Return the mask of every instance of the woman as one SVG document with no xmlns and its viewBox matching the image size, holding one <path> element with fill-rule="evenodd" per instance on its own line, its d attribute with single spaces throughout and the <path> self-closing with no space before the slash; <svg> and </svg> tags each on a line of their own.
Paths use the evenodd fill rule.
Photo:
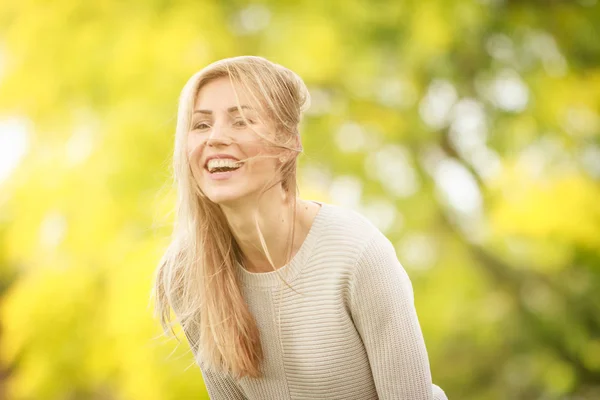
<svg viewBox="0 0 600 400">
<path fill-rule="evenodd" d="M 178 191 L 177 215 L 172 241 L 157 270 L 155 286 L 156 309 L 165 330 L 171 328 L 170 310 L 185 332 L 212 399 L 446 399 L 444 392 L 432 383 L 426 349 L 415 310 L 411 282 L 398 261 L 390 241 L 365 218 L 351 210 L 321 202 L 303 200 L 297 197 L 296 175 L 297 157 L 302 151 L 298 126 L 310 99 L 305 85 L 294 72 L 260 57 L 247 56 L 225 59 L 211 64 L 192 77 L 181 92 L 175 143 L 174 170 Z"/>
</svg>

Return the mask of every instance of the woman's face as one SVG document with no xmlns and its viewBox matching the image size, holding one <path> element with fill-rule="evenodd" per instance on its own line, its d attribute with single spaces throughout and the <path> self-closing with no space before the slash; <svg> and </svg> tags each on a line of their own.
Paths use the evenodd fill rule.
<svg viewBox="0 0 600 400">
<path fill-rule="evenodd" d="M 194 177 L 203 193 L 214 203 L 233 205 L 257 195 L 270 181 L 272 185 L 278 163 L 277 152 L 255 133 L 253 128 L 265 136 L 275 137 L 264 115 L 259 122 L 258 112 L 253 109 L 248 97 L 240 88 L 236 87 L 239 98 L 239 103 L 243 109 L 246 122 L 237 106 L 235 93 L 229 78 L 218 78 L 204 85 L 196 96 L 191 126 L 187 140 L 187 148 L 190 164 Z M 207 162 L 216 155 L 223 158 L 234 158 L 228 164 Z M 226 168 L 227 172 L 218 172 Z M 228 170 L 234 166 L 238 169 Z M 237 164 L 236 159 L 243 162 Z M 252 159 L 245 161 L 246 157 Z"/>
</svg>

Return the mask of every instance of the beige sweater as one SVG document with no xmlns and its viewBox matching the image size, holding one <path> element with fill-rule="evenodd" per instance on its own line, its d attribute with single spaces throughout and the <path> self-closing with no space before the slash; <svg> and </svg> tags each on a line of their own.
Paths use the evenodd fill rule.
<svg viewBox="0 0 600 400">
<path fill-rule="evenodd" d="M 432 382 L 427 352 L 415 309 L 411 282 L 396 256 L 394 248 L 388 239 L 364 217 L 352 210 L 318 201 L 321 207 L 305 240 L 291 262 L 279 270 L 292 289 L 281 283 L 276 272 L 251 273 L 237 266 L 245 298 L 258 324 L 264 354 L 263 377 L 259 379 L 245 378 L 238 380 L 200 367 L 210 396 L 212 400 L 246 399 L 251 400 L 350 399 L 365 400 L 370 399 L 395 400 L 446 399 L 444 392 Z"/>
</svg>

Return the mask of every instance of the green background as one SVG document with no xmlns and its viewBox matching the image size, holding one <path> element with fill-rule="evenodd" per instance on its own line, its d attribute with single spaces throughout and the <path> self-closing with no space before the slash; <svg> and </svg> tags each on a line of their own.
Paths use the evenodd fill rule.
<svg viewBox="0 0 600 400">
<path fill-rule="evenodd" d="M 596 0 L 574 1 L 443 0 L 367 1 L 143 1 L 3 0 L 0 11 L 0 400 L 68 399 L 163 400 L 207 398 L 200 373 L 183 343 L 161 336 L 148 301 L 153 271 L 169 240 L 175 195 L 169 177 L 178 94 L 188 77 L 215 59 L 239 55 L 260 55 L 294 70 L 305 80 L 314 102 L 301 125 L 304 153 L 300 158 L 299 178 L 302 197 L 352 207 L 370 218 L 392 241 L 413 282 L 417 308 L 429 353 L 433 377 L 452 399 L 600 399 L 600 393 L 600 7 Z"/>
</svg>

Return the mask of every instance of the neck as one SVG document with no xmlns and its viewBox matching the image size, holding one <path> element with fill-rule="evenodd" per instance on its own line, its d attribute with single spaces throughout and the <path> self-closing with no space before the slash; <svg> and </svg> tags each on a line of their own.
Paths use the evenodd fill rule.
<svg viewBox="0 0 600 400">
<path fill-rule="evenodd" d="M 294 223 L 294 243 L 299 235 L 303 237 L 303 219 L 300 210 L 306 208 L 300 206 L 305 202 L 296 198 L 297 208 L 293 210 L 293 200 L 279 194 L 278 190 L 269 190 L 263 195 L 258 204 L 238 204 L 234 207 L 221 205 L 233 235 L 243 254 L 244 267 L 251 272 L 268 272 L 274 270 L 263 248 L 257 228 L 257 222 L 272 261 L 276 269 L 286 264 L 295 253 L 296 243 L 292 244 L 291 253 L 290 248 L 292 225 Z"/>
</svg>

